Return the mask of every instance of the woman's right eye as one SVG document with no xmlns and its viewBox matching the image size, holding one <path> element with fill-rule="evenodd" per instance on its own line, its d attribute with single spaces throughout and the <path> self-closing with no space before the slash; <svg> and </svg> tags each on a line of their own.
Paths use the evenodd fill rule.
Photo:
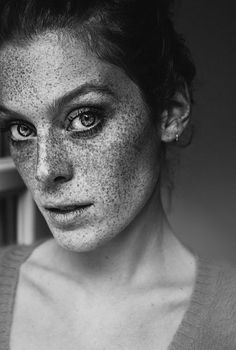
<svg viewBox="0 0 236 350">
<path fill-rule="evenodd" d="M 25 124 L 21 123 L 17 123 L 15 124 L 11 124 L 9 128 L 10 134 L 11 139 L 14 141 L 25 141 L 34 138 L 36 135 L 36 133 L 33 128 Z"/>
</svg>

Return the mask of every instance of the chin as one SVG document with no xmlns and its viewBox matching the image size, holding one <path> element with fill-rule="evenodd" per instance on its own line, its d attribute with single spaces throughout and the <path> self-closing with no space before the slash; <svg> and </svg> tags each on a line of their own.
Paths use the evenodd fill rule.
<svg viewBox="0 0 236 350">
<path fill-rule="evenodd" d="M 49 220 L 47 216 L 45 218 L 55 240 L 61 247 L 74 252 L 90 252 L 107 245 L 107 248 L 109 248 L 108 244 L 122 236 L 123 237 L 122 233 L 126 232 L 126 230 L 143 208 L 140 206 L 135 206 L 128 208 L 121 205 L 118 211 L 114 210 L 105 214 L 103 212 L 99 215 L 89 216 L 79 220 L 61 222 L 54 220 Z"/>
<path fill-rule="evenodd" d="M 115 232 L 107 234 L 104 232 L 99 232 L 97 229 L 96 232 L 87 229 L 85 230 L 82 229 L 70 231 L 62 231 L 58 229 L 52 228 L 51 227 L 51 231 L 56 242 L 63 248 L 70 251 L 77 252 L 88 252 L 93 251 L 101 247 L 114 238 L 116 236 Z"/>
</svg>

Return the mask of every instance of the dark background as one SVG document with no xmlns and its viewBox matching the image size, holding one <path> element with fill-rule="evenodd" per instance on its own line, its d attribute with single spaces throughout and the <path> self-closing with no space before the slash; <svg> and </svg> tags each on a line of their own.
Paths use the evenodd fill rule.
<svg viewBox="0 0 236 350">
<path fill-rule="evenodd" d="M 177 234 L 183 241 L 201 252 L 209 254 L 222 254 L 232 257 L 236 257 L 236 125 L 236 18 L 236 5 L 234 0 L 223 1 L 215 0 L 177 0 L 175 14 L 176 29 L 183 34 L 192 53 L 197 69 L 197 78 L 195 84 L 195 104 L 192 115 L 195 126 L 195 135 L 191 146 L 181 151 L 181 162 L 176 169 L 175 188 L 172 201 L 172 211 L 169 215 L 170 221 Z"/>
<path fill-rule="evenodd" d="M 195 84 L 195 105 L 193 109 L 192 118 L 195 125 L 195 133 L 193 141 L 190 147 L 180 150 L 180 164 L 176 166 L 175 182 L 175 189 L 172 195 L 172 207 L 168 215 L 171 224 L 178 237 L 191 248 L 204 255 L 220 255 L 236 259 L 236 122 L 236 15 L 236 0 L 230 0 L 222 1 L 218 0 L 176 0 L 175 19 L 176 29 L 183 34 L 192 53 L 197 69 L 197 78 Z M 37 216 L 37 238 L 50 233 L 42 217 Z"/>
</svg>

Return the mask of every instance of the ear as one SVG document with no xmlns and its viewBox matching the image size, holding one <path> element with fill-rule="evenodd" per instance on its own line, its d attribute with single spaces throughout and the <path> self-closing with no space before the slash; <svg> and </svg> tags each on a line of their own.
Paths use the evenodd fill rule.
<svg viewBox="0 0 236 350">
<path fill-rule="evenodd" d="M 172 142 L 180 137 L 187 125 L 189 121 L 190 117 L 190 109 L 191 104 L 189 92 L 186 86 L 183 90 L 177 91 L 171 100 L 169 107 L 162 112 L 161 117 L 161 140 L 164 142 Z"/>
</svg>

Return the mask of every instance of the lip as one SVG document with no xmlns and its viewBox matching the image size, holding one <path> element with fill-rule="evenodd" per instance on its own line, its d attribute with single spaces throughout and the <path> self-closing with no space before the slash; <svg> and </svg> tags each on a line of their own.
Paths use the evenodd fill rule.
<svg viewBox="0 0 236 350">
<path fill-rule="evenodd" d="M 49 218 L 53 225 L 59 228 L 64 228 L 64 229 L 68 228 L 77 227 L 81 225 L 83 221 L 83 217 L 85 216 L 85 212 L 92 206 L 92 203 L 80 203 L 78 204 L 64 204 L 56 205 L 52 204 L 44 206 L 44 208 L 46 211 Z"/>
<path fill-rule="evenodd" d="M 89 206 L 93 204 L 91 203 L 79 203 L 77 204 L 68 204 L 52 205 L 48 205 L 44 206 L 45 209 L 51 211 L 59 213 L 70 212 L 76 210 L 80 208 L 84 208 Z"/>
</svg>

